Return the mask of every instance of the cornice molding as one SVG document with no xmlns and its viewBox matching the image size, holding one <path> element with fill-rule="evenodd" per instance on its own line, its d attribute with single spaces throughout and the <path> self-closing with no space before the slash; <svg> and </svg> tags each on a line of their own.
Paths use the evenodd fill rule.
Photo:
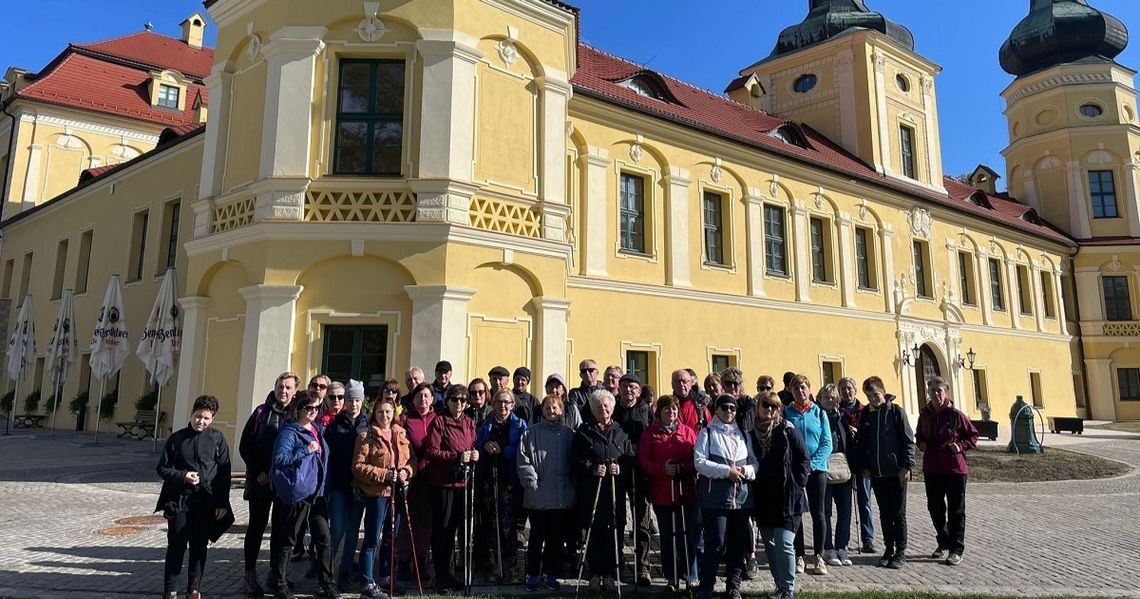
<svg viewBox="0 0 1140 599">
<path fill-rule="evenodd" d="M 67 128 L 138 141 L 147 143 L 153 146 L 158 144 L 159 136 L 119 127 L 89 122 L 71 118 L 37 112 L 20 112 L 19 117 L 21 122 L 52 125 Z"/>
</svg>

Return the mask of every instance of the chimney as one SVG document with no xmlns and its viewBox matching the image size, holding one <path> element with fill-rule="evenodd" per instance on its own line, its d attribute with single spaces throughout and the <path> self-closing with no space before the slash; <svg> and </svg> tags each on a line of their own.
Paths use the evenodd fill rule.
<svg viewBox="0 0 1140 599">
<path fill-rule="evenodd" d="M 968 180 L 970 185 L 991 195 L 997 194 L 997 181 L 1001 176 L 984 164 L 979 164 L 973 172 L 969 175 Z"/>
<path fill-rule="evenodd" d="M 206 26 L 205 20 L 200 13 L 195 13 L 180 24 L 182 28 L 182 41 L 192 48 L 199 49 L 203 47 L 204 30 Z"/>
<path fill-rule="evenodd" d="M 193 106 L 195 117 L 195 121 L 198 123 L 203 123 L 207 122 L 208 106 L 203 100 L 200 92 L 196 94 Z"/>
</svg>

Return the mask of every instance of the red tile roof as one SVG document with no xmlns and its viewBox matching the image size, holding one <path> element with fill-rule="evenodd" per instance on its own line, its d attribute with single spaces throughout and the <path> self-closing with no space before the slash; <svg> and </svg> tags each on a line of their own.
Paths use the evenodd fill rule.
<svg viewBox="0 0 1140 599">
<path fill-rule="evenodd" d="M 196 122 L 191 99 L 197 94 L 207 97 L 206 88 L 198 83 L 191 83 L 187 92 L 187 100 L 183 111 L 151 106 L 149 89 L 150 75 L 148 70 L 127 66 L 69 50 L 37 76 L 34 82 L 17 93 L 18 97 L 58 105 L 105 113 L 165 126 L 177 126 Z"/>
<path fill-rule="evenodd" d="M 994 196 L 987 197 L 992 209 L 979 206 L 969 199 L 975 189 L 950 179 L 944 182 L 949 194 L 941 194 L 917 185 L 880 175 L 876 170 L 811 128 L 732 101 L 725 97 L 658 73 L 653 73 L 678 103 L 667 102 L 643 96 L 616 83 L 636 74 L 649 72 L 645 67 L 584 44 L 578 44 L 578 69 L 572 79 L 576 94 L 597 99 L 794 159 L 995 222 L 999 224 L 1070 246 L 1075 245 L 1071 238 L 1038 218 L 1030 208 L 1019 203 Z M 789 125 L 803 137 L 804 147 L 785 142 L 771 133 Z"/>
<path fill-rule="evenodd" d="M 160 135 L 159 142 L 155 148 L 129 161 L 117 164 L 107 165 L 91 168 L 82 171 L 79 177 L 79 186 L 145 160 L 187 139 L 204 133 L 206 125 L 202 123 L 164 129 Z"/>
<path fill-rule="evenodd" d="M 151 31 L 145 31 L 88 44 L 75 44 L 76 48 L 145 65 L 155 70 L 172 69 L 192 78 L 201 79 L 210 74 L 214 61 L 214 52 L 212 48 L 192 48 L 180 39 L 158 34 Z"/>
</svg>

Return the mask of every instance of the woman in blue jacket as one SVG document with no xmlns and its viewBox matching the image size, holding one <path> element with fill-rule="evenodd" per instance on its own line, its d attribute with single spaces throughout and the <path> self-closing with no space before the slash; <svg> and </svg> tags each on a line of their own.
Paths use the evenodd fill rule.
<svg viewBox="0 0 1140 599">
<path fill-rule="evenodd" d="M 827 462 L 832 450 L 832 439 L 829 421 L 825 413 L 815 402 L 811 394 L 811 383 L 805 375 L 797 375 L 792 378 L 790 385 L 793 401 L 784 408 L 784 419 L 801 433 L 811 464 L 811 471 L 805 485 L 813 528 L 814 574 L 823 575 L 828 572 L 823 553 L 825 533 L 825 518 L 824 514 L 828 467 Z M 795 545 L 797 558 L 795 570 L 799 573 L 806 571 L 803 527 L 796 532 Z"/>
<path fill-rule="evenodd" d="M 274 492 L 273 518 L 270 545 L 271 553 L 270 584 L 276 599 L 292 597 L 287 585 L 287 571 L 290 560 L 289 555 L 303 524 L 308 520 L 311 534 L 317 551 L 317 571 L 322 597 L 338 597 L 332 577 L 330 550 L 330 533 L 327 519 L 308 519 L 314 502 L 325 495 L 325 483 L 329 451 L 320 427 L 314 422 L 322 406 L 321 399 L 301 391 L 290 405 L 289 418 L 279 432 L 275 443 L 270 478 L 270 482 Z"/>
<path fill-rule="evenodd" d="M 483 538 L 487 540 L 481 546 L 492 556 L 495 566 L 490 568 L 489 579 L 493 582 L 504 582 L 503 578 L 512 578 L 512 571 L 519 546 L 518 537 L 515 533 L 515 515 L 521 508 L 517 462 L 519 441 L 527 426 L 526 422 L 513 412 L 515 405 L 515 396 L 509 389 L 495 391 L 490 401 L 491 412 L 476 428 L 476 447 L 487 457 L 476 465 L 476 479 L 479 491 L 480 512 L 483 516 Z M 498 556 L 502 557 L 504 563 L 498 565 Z M 495 525 L 496 514 L 499 525 Z"/>
</svg>

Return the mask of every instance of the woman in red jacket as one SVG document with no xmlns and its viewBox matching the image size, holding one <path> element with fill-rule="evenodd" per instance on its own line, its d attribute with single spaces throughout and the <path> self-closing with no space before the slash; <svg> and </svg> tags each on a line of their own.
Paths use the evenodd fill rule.
<svg viewBox="0 0 1140 599">
<path fill-rule="evenodd" d="M 696 522 L 697 501 L 693 460 L 696 431 L 679 421 L 680 403 L 675 395 L 666 395 L 656 401 L 656 419 L 641 437 L 637 452 L 639 469 L 649 478 L 649 500 L 653 507 L 660 530 L 662 562 L 665 577 L 677 591 L 682 578 L 690 588 L 697 578 L 696 541 L 699 527 Z"/>
<path fill-rule="evenodd" d="M 430 510 L 430 493 L 427 483 L 418 477 L 408 485 L 406 495 L 408 514 L 412 537 L 408 536 L 408 527 L 398 525 L 397 554 L 398 567 L 397 574 L 399 580 L 410 581 L 414 573 L 427 563 L 426 557 L 429 549 L 432 531 L 432 514 Z M 428 430 L 437 415 L 433 408 L 434 397 L 429 383 L 418 383 L 411 392 L 410 408 L 399 417 L 399 424 L 405 431 L 416 459 L 415 470 L 422 473 L 427 464 L 425 449 Z M 393 386 L 390 380 L 386 385 L 386 389 Z M 412 547 L 416 550 L 413 556 Z"/>
<path fill-rule="evenodd" d="M 928 507 L 936 533 L 938 548 L 930 555 L 934 559 L 945 559 L 945 564 L 954 566 L 960 564 L 964 547 L 965 511 L 965 496 L 968 467 L 963 453 L 977 446 L 978 432 L 966 415 L 955 407 L 946 381 L 940 377 L 934 377 L 927 382 L 928 401 L 918 419 L 915 437 L 918 448 L 923 451 L 923 471 Z"/>
<path fill-rule="evenodd" d="M 479 453 L 474 449 L 476 438 L 474 422 L 463 413 L 468 404 L 468 388 L 459 383 L 448 388 L 445 403 L 445 411 L 434 419 L 428 429 L 424 452 L 428 463 L 424 475 L 428 482 L 433 519 L 432 542 L 432 557 L 435 570 L 437 590 L 443 593 L 463 591 L 464 586 L 450 570 L 453 552 L 456 546 L 455 536 L 458 530 L 458 546 L 464 549 L 464 562 L 466 558 L 467 535 L 464 519 L 466 476 L 462 473 L 479 460 Z"/>
</svg>

